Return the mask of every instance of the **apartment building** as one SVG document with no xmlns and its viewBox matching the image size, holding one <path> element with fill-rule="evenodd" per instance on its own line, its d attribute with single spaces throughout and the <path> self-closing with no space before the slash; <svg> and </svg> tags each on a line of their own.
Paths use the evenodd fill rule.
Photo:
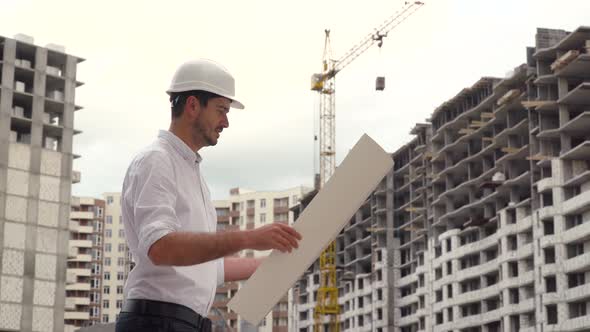
<svg viewBox="0 0 590 332">
<path fill-rule="evenodd" d="M 82 84 L 76 80 L 76 67 L 83 59 L 66 53 L 63 47 L 56 45 L 36 46 L 32 37 L 18 35 L 14 38 L 0 37 L 0 235 L 1 266 L 0 299 L 0 330 L 13 331 L 63 331 L 66 299 L 66 268 L 68 255 L 69 223 L 71 188 L 72 182 L 79 182 L 80 175 L 72 170 L 72 161 L 75 156 L 72 152 L 73 136 L 79 132 L 74 129 L 74 111 L 81 109 L 75 103 L 75 89 Z"/>
<path fill-rule="evenodd" d="M 131 259 L 129 250 L 126 244 L 121 207 L 121 193 L 115 192 L 102 194 L 105 201 L 104 249 L 103 270 L 102 305 L 102 323 L 115 322 L 122 307 L 123 303 L 123 290 L 126 279 L 133 266 Z"/>
<path fill-rule="evenodd" d="M 394 167 L 363 205 L 337 239 L 341 313 L 340 318 L 342 331 L 389 331 L 404 332 L 427 331 L 580 331 L 590 329 L 590 317 L 587 310 L 590 300 L 590 241 L 590 191 L 590 116 L 590 27 L 581 27 L 570 33 L 562 30 L 538 29 L 534 47 L 527 48 L 526 63 L 516 67 L 504 78 L 484 77 L 435 109 L 429 123 L 418 124 L 412 129 L 413 139 L 393 153 Z M 319 280 L 317 265 L 309 269 L 298 284 L 298 331 L 310 331 L 313 324 L 313 309 Z"/>
<path fill-rule="evenodd" d="M 231 189 L 229 199 L 225 201 L 215 201 L 218 218 L 218 230 L 230 229 L 250 230 L 272 223 L 279 222 L 290 224 L 294 222 L 293 214 L 289 209 L 298 204 L 302 197 L 312 189 L 300 186 L 280 191 L 253 191 L 240 188 Z M 237 291 L 238 283 L 228 283 L 218 288 L 210 317 L 215 323 L 215 327 L 220 331 L 226 331 L 228 328 L 235 331 L 248 331 L 257 330 L 261 332 L 285 332 L 294 324 L 293 309 L 293 296 L 291 292 L 285 295 L 258 327 L 252 326 L 228 310 L 227 304 L 231 298 Z M 244 257 L 264 257 L 270 254 L 270 251 L 259 251 L 247 250 L 238 254 Z"/>
<path fill-rule="evenodd" d="M 216 289 L 216 293 L 209 317 L 213 323 L 213 331 L 237 331 L 238 323 L 238 318 L 236 313 L 229 310 L 227 304 L 229 301 L 235 294 L 239 288 L 238 282 L 227 282 Z M 239 225 L 234 225 L 230 223 L 230 215 L 231 205 L 229 200 L 217 200 L 213 202 L 216 210 L 217 220 L 217 231 L 226 231 L 239 230 Z M 239 254 L 234 255 L 239 257 Z"/>
<path fill-rule="evenodd" d="M 81 327 L 89 326 L 100 323 L 101 315 L 102 272 L 104 219 L 104 213 L 105 201 L 87 197 L 71 197 L 72 209 L 70 215 L 70 231 L 69 250 L 67 264 L 65 322 L 65 331 L 73 331 Z"/>
</svg>

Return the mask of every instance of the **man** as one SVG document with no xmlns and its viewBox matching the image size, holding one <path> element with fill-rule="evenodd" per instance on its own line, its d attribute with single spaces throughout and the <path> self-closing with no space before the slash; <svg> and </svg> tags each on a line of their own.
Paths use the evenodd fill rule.
<svg viewBox="0 0 590 332">
<path fill-rule="evenodd" d="M 262 250 L 277 249 L 287 253 L 296 248 L 302 236 L 289 226 L 278 223 L 247 231 L 216 232 L 216 213 L 211 201 L 209 190 L 200 172 L 201 156 L 197 153 L 203 147 L 216 145 L 222 131 L 229 126 L 228 115 L 230 107 L 242 109 L 243 105 L 234 98 L 234 79 L 226 69 L 212 61 L 202 59 L 185 63 L 178 68 L 167 92 L 170 96 L 172 115 L 169 131 L 160 131 L 157 140 L 138 154 L 129 166 L 122 189 L 122 213 L 127 242 L 136 265 L 130 274 L 125 286 L 125 302 L 116 325 L 116 331 L 211 331 L 211 323 L 206 317 L 212 303 L 217 286 L 225 281 L 235 281 L 249 278 L 261 262 L 252 258 L 225 257 L 244 249 Z"/>
</svg>

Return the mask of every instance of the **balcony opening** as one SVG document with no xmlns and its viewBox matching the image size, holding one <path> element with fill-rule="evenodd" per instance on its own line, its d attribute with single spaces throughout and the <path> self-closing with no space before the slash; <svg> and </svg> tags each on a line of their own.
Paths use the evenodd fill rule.
<svg viewBox="0 0 590 332">
<path fill-rule="evenodd" d="M 569 273 L 571 274 L 567 274 L 568 280 L 568 288 L 574 288 L 585 284 L 585 274 L 583 273 Z"/>
<path fill-rule="evenodd" d="M 512 304 L 516 304 L 520 302 L 519 292 L 518 288 L 513 288 L 509 289 L 509 302 Z"/>
<path fill-rule="evenodd" d="M 568 259 L 573 258 L 580 255 L 584 254 L 584 243 L 575 243 L 567 245 L 567 257 Z"/>
<path fill-rule="evenodd" d="M 491 274 L 487 275 L 483 278 L 485 278 L 486 286 L 490 286 L 494 285 L 498 283 L 498 274 L 496 273 Z"/>
<path fill-rule="evenodd" d="M 547 318 L 547 322 L 549 325 L 553 325 L 558 323 L 557 307 L 558 306 L 554 304 L 552 305 L 547 305 L 546 308 Z"/>
<path fill-rule="evenodd" d="M 516 210 L 514 209 L 509 209 L 506 214 L 507 220 L 506 224 L 515 224 L 516 222 Z"/>
<path fill-rule="evenodd" d="M 443 323 L 443 313 L 441 312 L 437 313 L 436 314 L 436 324 L 438 325 Z"/>
<path fill-rule="evenodd" d="M 571 199 L 572 198 L 581 194 L 581 186 L 575 185 L 577 186 L 573 186 L 564 188 L 565 200 Z"/>
<path fill-rule="evenodd" d="M 518 277 L 519 273 L 518 268 L 518 263 L 516 262 L 509 262 L 508 265 L 509 277 L 513 278 L 514 277 Z"/>
<path fill-rule="evenodd" d="M 496 296 L 496 298 L 493 298 L 485 300 L 485 304 L 487 308 L 487 312 L 495 310 L 499 308 L 499 300 Z"/>
<path fill-rule="evenodd" d="M 511 331 L 519 331 L 520 329 L 520 320 L 518 315 L 511 315 L 510 317 L 510 321 Z"/>
<path fill-rule="evenodd" d="M 442 290 L 437 290 L 435 293 L 435 299 L 437 303 L 442 301 L 443 297 L 443 295 Z"/>
<path fill-rule="evenodd" d="M 581 214 L 577 214 L 575 215 L 567 215 L 566 218 L 566 229 L 570 229 L 578 226 L 584 223 L 583 217 Z"/>
<path fill-rule="evenodd" d="M 517 239 L 516 235 L 511 235 L 507 237 L 508 251 L 512 251 L 517 250 Z"/>
<path fill-rule="evenodd" d="M 551 220 L 547 220 L 543 221 L 544 235 L 553 235 L 555 232 L 555 230 L 553 218 L 549 219 Z"/>
<path fill-rule="evenodd" d="M 543 248 L 545 259 L 545 263 L 547 264 L 551 264 L 555 263 L 556 260 L 555 255 L 555 248 L 553 247 L 549 247 L 544 249 Z"/>
<path fill-rule="evenodd" d="M 588 315 L 587 314 L 587 309 L 586 302 L 572 302 L 574 303 L 569 303 L 569 318 L 575 318 Z"/>
<path fill-rule="evenodd" d="M 546 192 L 541 195 L 542 201 L 541 207 L 548 207 L 553 205 L 553 196 L 551 192 Z"/>
</svg>

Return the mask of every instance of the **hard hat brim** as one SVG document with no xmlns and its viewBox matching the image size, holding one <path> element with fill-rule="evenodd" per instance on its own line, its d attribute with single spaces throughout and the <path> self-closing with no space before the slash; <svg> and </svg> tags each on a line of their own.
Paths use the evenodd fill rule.
<svg viewBox="0 0 590 332">
<path fill-rule="evenodd" d="M 244 109 L 245 107 L 242 103 L 232 98 L 226 97 L 232 101 L 230 105 L 231 108 L 238 109 Z"/>
<path fill-rule="evenodd" d="M 201 89 L 201 90 L 213 93 L 222 97 L 224 97 L 230 100 L 231 100 L 231 102 L 230 107 L 236 109 L 244 109 L 245 107 L 241 102 L 237 100 L 233 97 L 223 93 L 221 93 L 218 91 L 211 91 L 207 89 Z M 186 90 L 169 89 L 165 92 L 169 95 L 172 93 L 181 92 L 186 92 Z"/>
</svg>

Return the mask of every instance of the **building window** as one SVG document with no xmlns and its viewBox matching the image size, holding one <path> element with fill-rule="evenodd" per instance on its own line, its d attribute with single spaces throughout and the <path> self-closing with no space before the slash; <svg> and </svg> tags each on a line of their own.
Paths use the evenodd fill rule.
<svg viewBox="0 0 590 332">
<path fill-rule="evenodd" d="M 113 202 L 113 196 L 107 196 L 107 204 L 112 204 Z"/>
<path fill-rule="evenodd" d="M 555 234 L 555 228 L 553 219 L 549 219 L 551 220 L 543 221 L 544 231 L 544 235 L 551 235 Z"/>
<path fill-rule="evenodd" d="M 91 284 L 91 288 L 99 288 L 100 284 L 99 286 L 99 281 L 96 279 L 91 279 L 90 284 Z"/>
<path fill-rule="evenodd" d="M 103 300 L 103 308 L 108 309 L 109 307 L 109 301 L 107 300 Z"/>
<path fill-rule="evenodd" d="M 106 218 L 106 223 L 108 224 L 112 224 L 112 217 L 111 215 L 107 215 Z"/>
<path fill-rule="evenodd" d="M 266 206 L 266 199 L 261 199 L 260 202 L 260 208 L 265 208 Z"/>
<path fill-rule="evenodd" d="M 559 323 L 558 322 L 557 309 L 557 305 L 548 305 L 546 306 L 547 320 L 547 324 L 551 325 Z"/>
<path fill-rule="evenodd" d="M 123 301 L 121 300 L 117 300 L 116 303 L 116 307 L 117 309 L 121 309 L 122 307 L 122 305 Z"/>
<path fill-rule="evenodd" d="M 117 294 L 123 294 L 123 286 L 117 286 Z"/>
<path fill-rule="evenodd" d="M 103 314 L 102 318 L 102 322 L 104 323 L 108 323 L 108 315 L 104 314 Z"/>
<path fill-rule="evenodd" d="M 123 224 L 122 214 L 121 216 L 120 214 L 119 219 L 119 224 Z"/>
<path fill-rule="evenodd" d="M 112 249 L 111 243 L 105 243 L 105 252 L 111 252 L 111 248 Z"/>
<path fill-rule="evenodd" d="M 574 288 L 585 284 L 585 274 L 583 273 L 572 273 L 567 275 L 568 279 L 568 288 Z"/>
<path fill-rule="evenodd" d="M 117 280 L 124 280 L 124 276 L 123 272 L 118 272 L 117 275 Z"/>
<path fill-rule="evenodd" d="M 288 214 L 286 213 L 281 213 L 279 214 L 275 214 L 274 217 L 274 221 L 277 222 L 287 222 L 288 220 Z"/>
<path fill-rule="evenodd" d="M 568 259 L 571 258 L 584 254 L 584 243 L 573 243 L 575 244 L 571 244 L 567 245 L 567 255 Z"/>
<path fill-rule="evenodd" d="M 117 265 L 119 266 L 123 266 L 124 264 L 124 258 L 120 257 L 117 259 Z"/>
<path fill-rule="evenodd" d="M 265 213 L 261 213 L 260 216 L 260 223 L 266 223 L 266 215 Z"/>
<path fill-rule="evenodd" d="M 104 275 L 104 280 L 110 280 L 110 272 L 105 272 Z"/>
<path fill-rule="evenodd" d="M 106 229 L 105 232 L 105 237 L 110 238 L 112 237 L 112 230 L 110 229 Z"/>
<path fill-rule="evenodd" d="M 124 243 L 120 243 L 118 246 L 118 252 L 122 252 L 125 251 L 125 245 Z"/>
<path fill-rule="evenodd" d="M 101 246 L 102 242 L 102 237 L 98 235 L 92 235 L 93 246 Z"/>
<path fill-rule="evenodd" d="M 105 257 L 104 261 L 104 265 L 106 266 L 110 266 L 111 265 L 111 261 L 110 257 Z"/>
<path fill-rule="evenodd" d="M 586 308 L 586 302 L 575 302 L 569 304 L 569 308 L 570 318 L 574 318 L 584 316 L 586 316 L 587 313 Z"/>
<path fill-rule="evenodd" d="M 110 294 L 110 287 L 108 286 L 104 286 L 103 293 L 106 294 Z"/>
<path fill-rule="evenodd" d="M 569 229 L 580 225 L 584 222 L 583 220 L 583 216 L 580 214 L 576 215 L 574 215 L 566 216 L 566 229 Z"/>
<path fill-rule="evenodd" d="M 546 277 L 545 278 L 545 291 L 548 293 L 556 292 L 556 277 L 554 276 L 548 276 Z"/>
<path fill-rule="evenodd" d="M 124 229 L 120 229 L 119 232 L 119 238 L 124 238 Z"/>
</svg>

